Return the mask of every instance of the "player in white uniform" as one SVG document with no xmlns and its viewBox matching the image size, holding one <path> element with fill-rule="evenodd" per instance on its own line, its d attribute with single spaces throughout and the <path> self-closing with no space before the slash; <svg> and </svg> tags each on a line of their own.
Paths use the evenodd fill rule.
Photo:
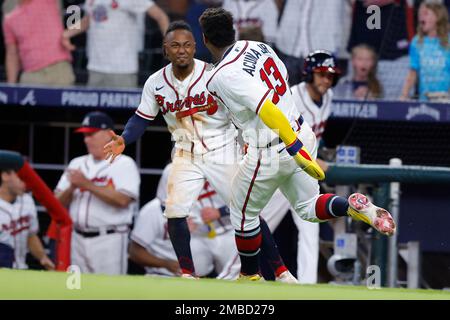
<svg viewBox="0 0 450 320">
<path fill-rule="evenodd" d="M 331 111 L 331 105 L 333 93 L 331 88 L 336 85 L 340 75 L 340 71 L 337 67 L 335 57 L 329 52 L 322 50 L 318 50 L 309 54 L 305 59 L 303 73 L 304 81 L 297 85 L 291 87 L 292 96 L 295 104 L 298 110 L 305 120 L 311 127 L 320 146 L 321 138 Z M 317 275 L 319 255 L 319 225 L 301 219 L 293 212 L 292 217 L 298 229 L 297 272 L 297 276 L 300 283 L 307 284 L 312 284 L 317 282 Z M 275 205 L 271 204 L 276 201 L 278 206 L 289 205 L 287 200 L 277 191 L 271 200 L 261 214 L 273 231 L 279 224 L 283 217 L 282 212 L 286 212 L 289 210 L 279 211 L 271 209 Z M 322 166 L 323 162 L 318 159 L 318 163 L 325 171 L 325 166 Z"/>
<path fill-rule="evenodd" d="M 111 157 L 111 162 L 124 150 L 126 145 L 136 141 L 143 133 L 152 120 L 161 112 L 176 143 L 172 170 L 168 180 L 168 195 L 164 214 L 168 219 L 168 231 L 179 262 L 183 277 L 192 278 L 196 276 L 190 246 L 190 236 L 187 220 L 193 204 L 198 198 L 206 180 L 211 184 L 225 203 L 229 203 L 231 182 L 236 170 L 237 163 L 241 158 L 240 149 L 236 142 L 237 130 L 230 122 L 228 111 L 223 108 L 219 108 L 214 98 L 206 89 L 206 76 L 209 66 L 204 62 L 193 58 L 195 51 L 195 42 L 190 27 L 185 22 L 175 21 L 169 27 L 164 40 L 164 50 L 171 63 L 154 74 L 147 80 L 143 90 L 142 99 L 136 113 L 128 122 L 121 137 L 111 132 L 112 141 L 106 145 L 104 149 L 107 158 Z M 270 232 L 264 236 L 271 240 Z"/>
<path fill-rule="evenodd" d="M 129 228 L 133 216 L 137 211 L 137 204 L 139 197 L 140 175 L 134 160 L 127 156 L 123 156 L 111 165 L 108 161 L 103 160 L 103 146 L 110 139 L 109 130 L 113 128 L 113 122 L 109 116 L 101 112 L 91 112 L 83 119 L 82 127 L 76 130 L 84 134 L 84 140 L 89 154 L 72 159 L 56 187 L 55 193 L 58 198 L 68 209 L 74 225 L 72 234 L 71 263 L 80 267 L 83 273 L 123 274 L 127 273 L 127 253 Z"/>
<path fill-rule="evenodd" d="M 52 270 L 56 267 L 47 255 L 41 241 L 38 236 L 39 226 L 36 207 L 33 198 L 28 194 L 24 194 L 17 198 L 13 205 L 14 209 L 15 220 L 14 241 L 15 256 L 14 269 L 28 269 L 28 265 L 26 263 L 26 256 L 29 251 L 45 269 Z"/>
<path fill-rule="evenodd" d="M 55 265 L 48 257 L 40 240 L 37 235 L 39 226 L 37 220 L 36 209 L 33 199 L 29 194 L 25 194 L 25 183 L 20 179 L 15 170 L 18 168 L 0 166 L 0 261 L 0 265 L 6 267 L 12 267 L 18 269 L 27 269 L 26 256 L 28 249 L 41 265 L 47 269 L 54 269 Z"/>
<path fill-rule="evenodd" d="M 168 235 L 167 220 L 163 215 L 163 210 L 167 194 L 167 181 L 172 166 L 170 163 L 164 170 L 158 186 L 157 197 L 142 208 L 131 235 L 130 257 L 138 263 L 146 267 L 147 274 L 166 275 L 174 276 L 180 272 L 175 252 Z M 202 210 L 226 207 L 222 200 L 206 181 L 198 200 L 195 202 L 188 222 L 191 233 L 191 247 L 194 264 L 197 276 L 201 277 L 206 276 L 214 270 L 219 274 L 228 261 L 235 256 L 236 250 L 234 242 L 234 233 L 229 218 L 226 214 L 229 210 L 222 210 L 225 216 L 213 224 L 208 226 L 201 218 Z"/>
<path fill-rule="evenodd" d="M 258 260 L 261 244 L 261 232 L 259 215 L 277 188 L 285 195 L 298 215 L 303 219 L 314 222 L 319 222 L 343 216 L 350 216 L 365 221 L 382 233 L 390 235 L 395 232 L 395 223 L 388 212 L 371 204 L 366 197 L 360 194 L 352 194 L 348 200 L 333 194 L 320 195 L 317 179 L 324 179 L 324 173 L 313 159 L 316 155 L 317 147 L 315 135 L 307 123 L 303 122 L 287 87 L 287 69 L 271 48 L 267 44 L 251 41 L 235 41 L 235 32 L 233 28 L 233 19 L 230 13 L 220 8 L 206 9 L 200 18 L 205 45 L 218 61 L 207 83 L 207 88 L 231 113 L 233 122 L 243 130 L 243 137 L 248 146 L 248 152 L 239 166 L 237 173 L 232 183 L 231 219 L 236 232 L 236 242 L 241 261 L 241 274 L 244 279 L 259 280 Z M 313 157 L 309 154 L 307 150 L 312 150 Z"/>
</svg>

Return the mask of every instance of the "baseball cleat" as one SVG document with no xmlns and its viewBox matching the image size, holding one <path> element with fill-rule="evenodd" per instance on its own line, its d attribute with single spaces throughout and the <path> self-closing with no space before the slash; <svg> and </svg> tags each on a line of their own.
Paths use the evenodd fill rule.
<svg viewBox="0 0 450 320">
<path fill-rule="evenodd" d="M 262 275 L 257 274 L 251 275 L 246 275 L 240 274 L 237 280 L 237 281 L 241 282 L 245 282 L 249 281 L 254 282 L 260 282 L 264 281 L 264 278 L 260 276 Z"/>
<path fill-rule="evenodd" d="M 367 197 L 359 193 L 355 193 L 350 195 L 348 199 L 349 204 L 348 213 L 353 219 L 357 220 L 362 221 L 370 225 L 379 232 L 388 236 L 392 236 L 395 232 L 396 228 L 395 222 L 390 213 L 386 210 L 382 208 L 378 207 L 371 203 Z"/>
<path fill-rule="evenodd" d="M 278 282 L 290 284 L 299 284 L 298 280 L 287 270 L 276 277 L 276 281 Z"/>
</svg>

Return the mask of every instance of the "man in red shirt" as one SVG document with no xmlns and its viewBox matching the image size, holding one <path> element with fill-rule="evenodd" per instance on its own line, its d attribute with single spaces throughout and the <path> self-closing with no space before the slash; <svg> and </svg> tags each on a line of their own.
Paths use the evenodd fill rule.
<svg viewBox="0 0 450 320">
<path fill-rule="evenodd" d="M 61 43 L 62 34 L 64 30 L 57 0 L 20 0 L 18 5 L 12 12 L 5 16 L 3 24 L 4 35 L 6 50 L 6 59 L 5 63 L 8 83 L 23 83 L 32 84 L 55 85 L 59 86 L 72 85 L 75 79 L 72 68 L 71 61 L 71 54 Z"/>
</svg>

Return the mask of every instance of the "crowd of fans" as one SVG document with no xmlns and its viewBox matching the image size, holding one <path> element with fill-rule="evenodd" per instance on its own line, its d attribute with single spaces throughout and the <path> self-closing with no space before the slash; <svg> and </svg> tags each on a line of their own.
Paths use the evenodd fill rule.
<svg viewBox="0 0 450 320">
<path fill-rule="evenodd" d="M 450 80 L 449 19 L 450 0 L 325 0 L 321 1 L 305 0 L 182 0 L 178 1 L 162 0 L 135 0 L 131 1 L 115 0 L 5 0 L 3 6 L 4 73 L 6 82 L 52 86 L 85 85 L 92 87 L 140 87 L 149 75 L 164 64 L 161 40 L 170 20 L 182 18 L 192 25 L 198 48 L 196 57 L 210 61 L 210 57 L 202 42 L 198 18 L 205 8 L 212 6 L 221 6 L 233 13 L 237 29 L 244 39 L 247 32 L 272 45 L 288 67 L 291 86 L 300 82 L 304 58 L 313 50 L 324 49 L 330 51 L 339 59 L 344 76 L 335 92 L 335 98 L 403 100 L 413 98 L 424 100 L 448 99 Z M 78 5 L 81 15 L 77 21 L 76 11 L 66 11 L 72 5 Z M 378 6 L 379 10 L 372 11 L 372 5 Z"/>
</svg>

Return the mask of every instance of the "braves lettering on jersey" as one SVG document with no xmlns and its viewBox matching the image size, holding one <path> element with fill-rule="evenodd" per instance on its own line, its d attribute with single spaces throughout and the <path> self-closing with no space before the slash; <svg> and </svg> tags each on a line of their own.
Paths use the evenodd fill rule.
<svg viewBox="0 0 450 320">
<path fill-rule="evenodd" d="M 228 135 L 224 136 L 231 127 L 228 112 L 222 108 L 218 108 L 215 98 L 205 90 L 205 76 L 208 71 L 208 64 L 202 61 L 194 59 L 195 66 L 192 74 L 182 81 L 177 80 L 173 75 L 171 63 L 149 77 L 144 86 L 141 102 L 136 112 L 140 116 L 148 120 L 153 120 L 160 110 L 176 143 L 176 147 L 193 153 L 202 154 L 220 147 L 235 139 L 235 130 L 230 130 Z"/>
<path fill-rule="evenodd" d="M 312 99 L 309 94 L 306 87 L 306 83 L 303 82 L 299 84 L 291 87 L 292 94 L 295 104 L 302 115 L 305 121 L 310 125 L 318 140 L 320 139 L 325 129 L 326 123 L 331 113 L 331 105 L 333 94 L 331 89 L 328 90 L 322 98 L 322 104 L 320 105 L 316 104 Z"/>
<path fill-rule="evenodd" d="M 139 195 L 140 176 L 136 164 L 130 157 L 123 155 L 119 157 L 111 164 L 106 160 L 97 161 L 90 155 L 86 155 L 73 159 L 69 164 L 68 169 L 78 169 L 89 179 L 97 185 L 113 188 L 117 191 L 123 193 L 136 200 L 125 208 L 119 208 L 108 204 L 87 190 L 75 189 L 72 200 L 70 204 L 69 211 L 75 228 L 86 231 L 95 230 L 101 227 L 127 225 L 131 224 L 133 214 L 137 210 L 136 205 Z M 66 172 L 64 173 L 57 185 L 55 192 L 60 192 L 66 190 L 70 185 Z"/>
<path fill-rule="evenodd" d="M 300 116 L 294 105 L 291 94 L 287 84 L 288 74 L 285 66 L 271 48 L 263 43 L 252 41 L 238 41 L 226 51 L 223 58 L 212 72 L 207 84 L 208 89 L 230 112 L 232 120 L 236 126 L 243 130 L 243 140 L 251 146 L 265 146 L 278 136 L 264 124 L 258 115 L 260 109 L 266 98 L 270 98 L 291 122 L 294 126 L 295 121 Z"/>
<path fill-rule="evenodd" d="M 15 227 L 16 222 L 14 220 L 14 209 L 13 205 L 1 199 L 0 200 L 0 243 L 8 246 L 14 249 L 14 238 L 13 234 Z"/>
<path fill-rule="evenodd" d="M 33 235 L 37 234 L 39 230 L 36 207 L 33 198 L 28 194 L 24 194 L 16 199 L 13 205 L 15 210 L 14 211 L 16 224 L 14 232 L 15 248 L 15 261 L 14 268 L 21 269 L 27 269 L 28 267 L 26 263 L 26 256 L 28 252 L 28 238 Z"/>
</svg>

